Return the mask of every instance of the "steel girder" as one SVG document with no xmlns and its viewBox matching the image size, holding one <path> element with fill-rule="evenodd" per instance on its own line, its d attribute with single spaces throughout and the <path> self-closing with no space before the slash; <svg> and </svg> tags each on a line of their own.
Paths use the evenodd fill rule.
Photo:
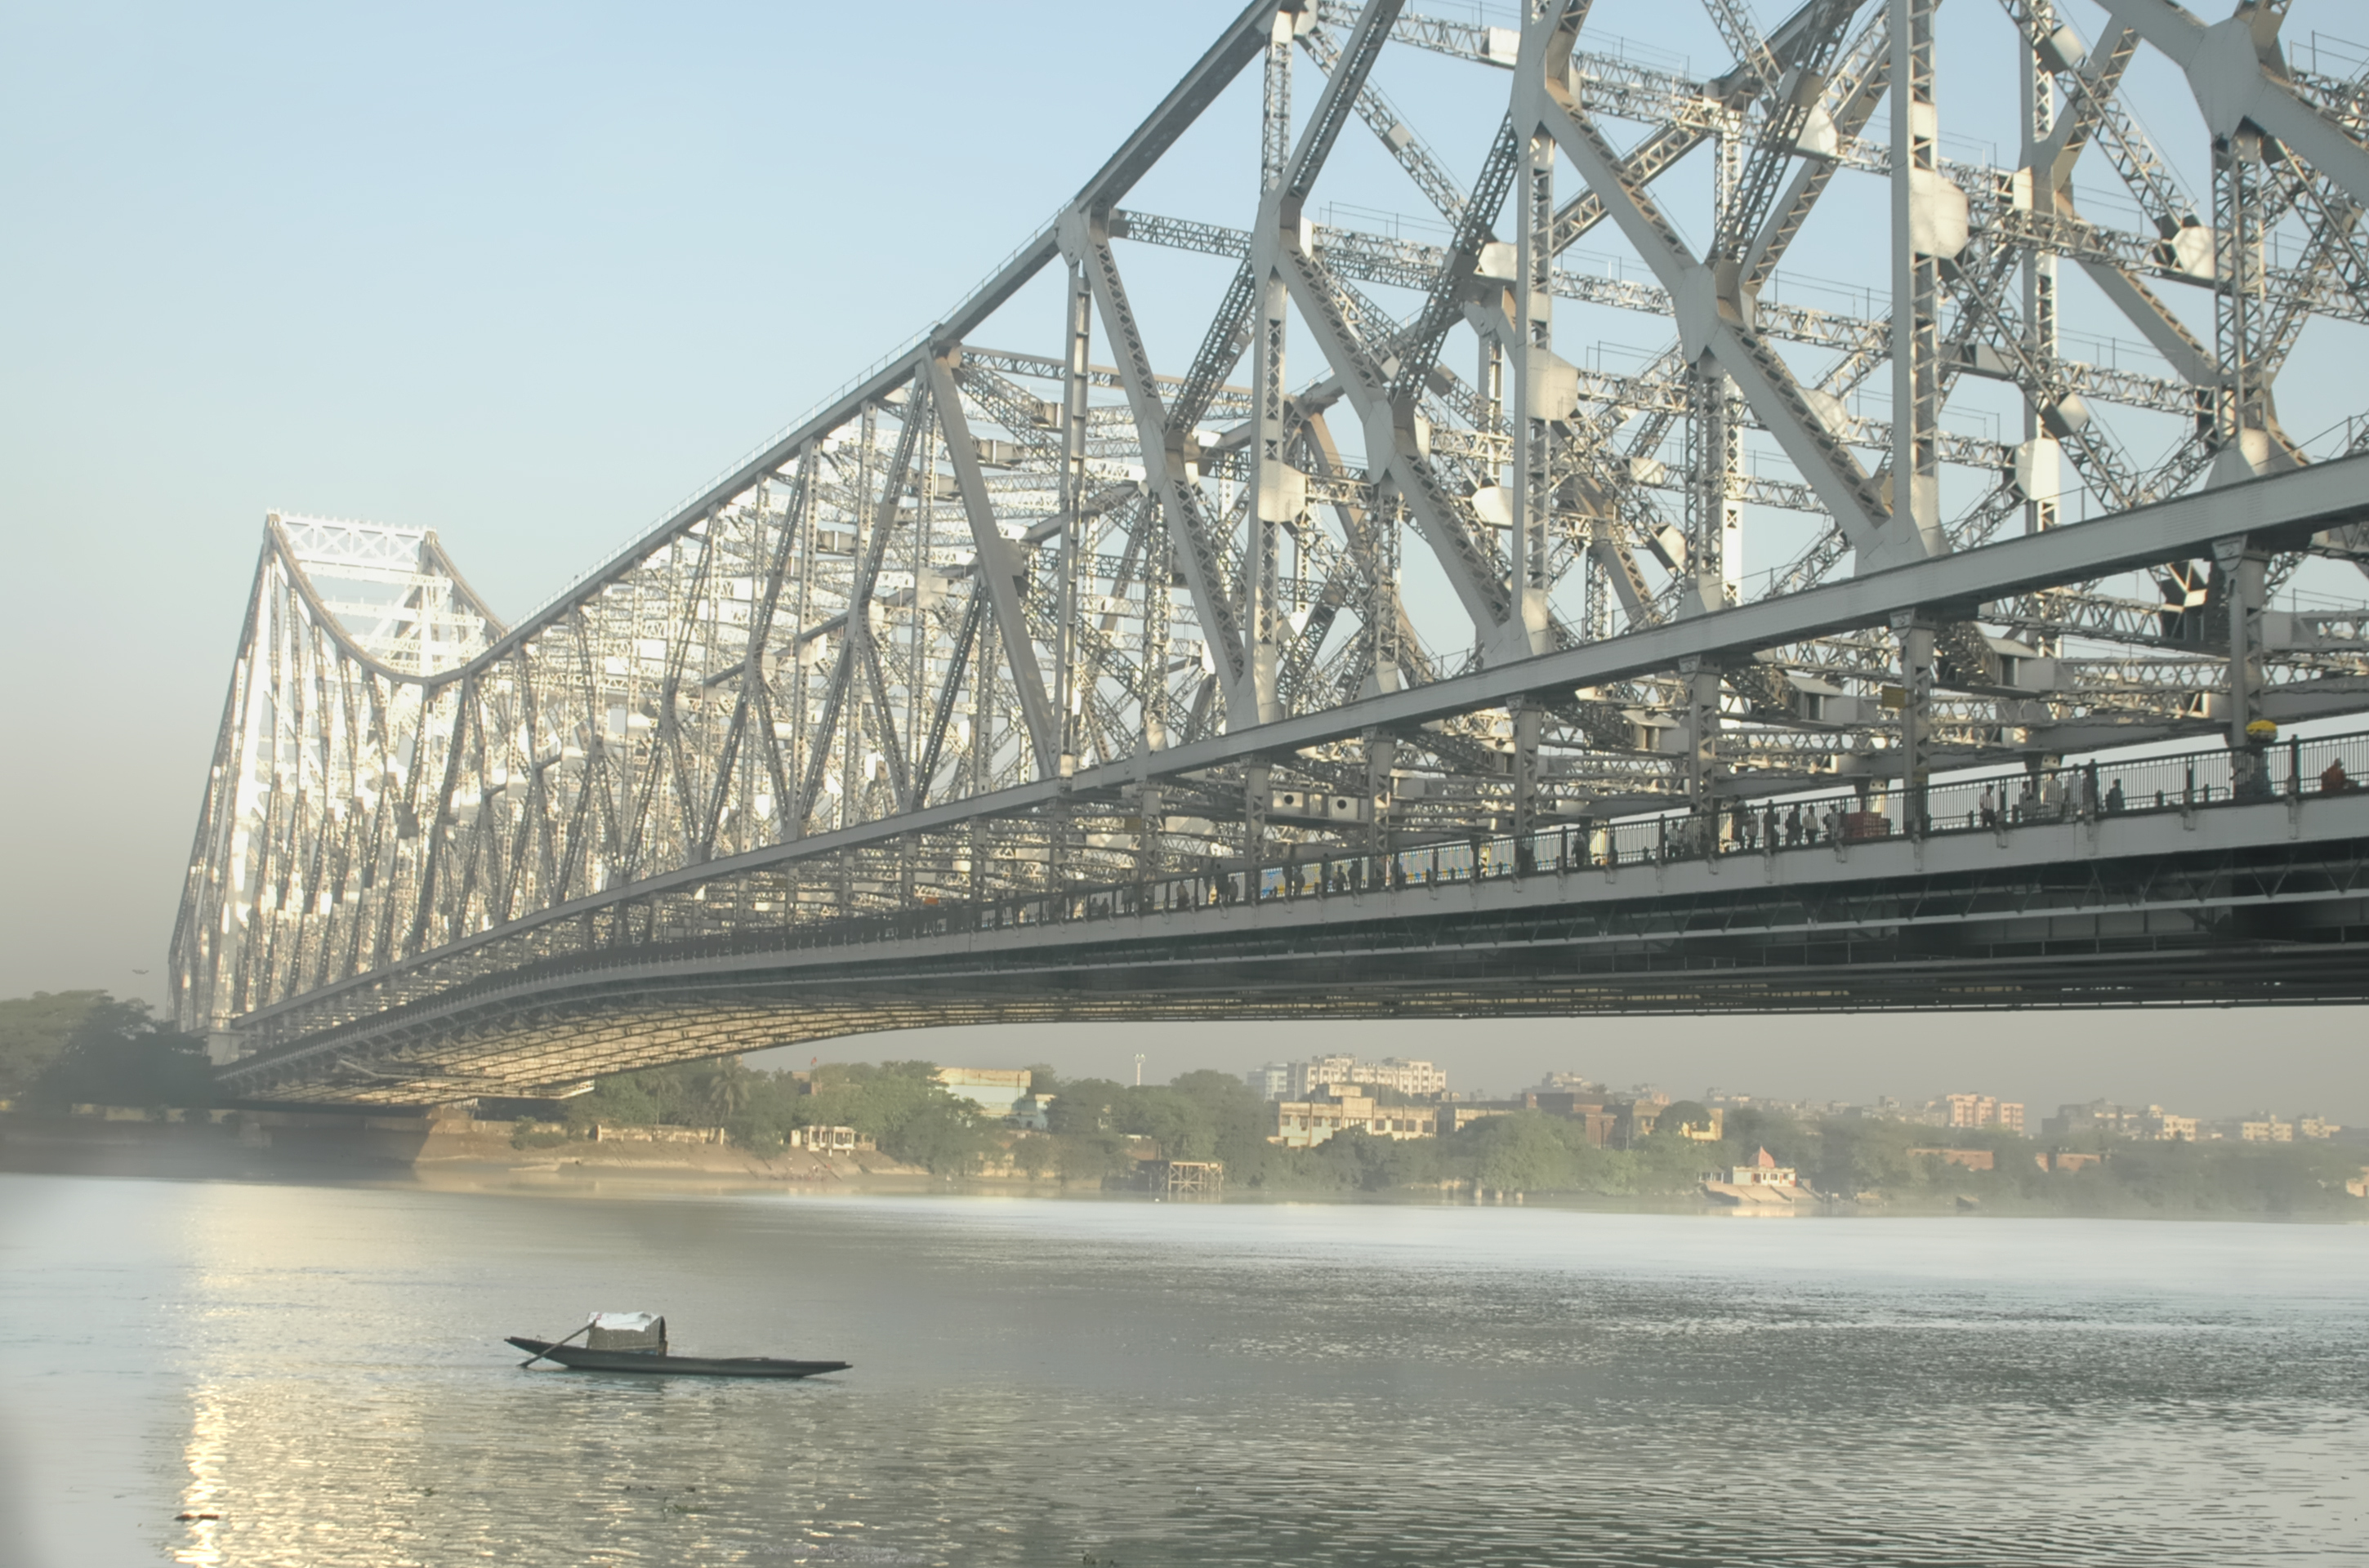
<svg viewBox="0 0 2369 1568">
<path fill-rule="evenodd" d="M 2359 584 L 2364 459 L 2319 464 L 2277 421 L 2276 376 L 2316 319 L 2368 320 L 2359 85 L 2282 68 L 2275 6 L 2208 27 L 2162 0 L 2112 0 L 2119 32 L 2088 49 L 2042 0 L 2005 0 L 1995 33 L 2033 85 L 2016 167 L 1944 157 L 1928 0 L 1811 0 L 1762 40 L 1741 6 L 1709 7 L 1737 62 L 1698 81 L 1592 46 L 1585 3 L 1548 0 L 1516 30 L 1423 17 L 1385 1 L 1247 8 L 1058 218 L 921 340 L 528 618 L 502 625 L 422 532 L 275 517 L 268 526 L 170 959 L 176 1016 L 237 1045 L 270 1019 L 515 939 L 541 963 L 715 888 L 717 921 L 795 927 L 1350 847 L 1374 851 L 1678 805 L 1716 831 L 1733 803 L 1860 776 L 1921 787 L 1935 772 L 2369 707 L 2363 608 L 2336 601 L 2280 612 L 2268 594 L 2300 568 Z M 1244 230 L 1120 205 L 1254 58 L 1265 156 Z M 1895 217 L 1889 277 L 1852 308 L 1803 300 L 1781 265 L 1830 189 L 1880 180 Z M 2118 95 L 2140 47 L 2165 51 L 2192 84 L 2216 171 L 2213 200 L 2192 201 Z M 1181 307 L 1128 293 L 1135 246 L 1198 251 L 1240 268 L 1191 360 L 1163 372 L 1146 321 Z M 1436 241 L 1312 217 L 1359 122 L 1444 226 Z M 1458 158 L 1417 132 L 1381 86 L 1402 51 L 1455 58 L 1495 137 Z M 2054 289 L 2067 256 L 2164 356 L 2158 370 L 2081 361 Z M 2156 230 L 2119 232 L 2077 212 L 2070 179 L 2094 146 Z M 1594 321 L 1661 319 L 1677 341 L 1617 372 L 1574 346 Z M 1007 306 L 1044 271 L 1068 273 L 1061 330 L 1012 350 Z M 1688 246 L 1665 175 L 1709 162 L 1709 250 Z M 1975 387 L 2020 404 L 2020 441 L 1941 425 Z M 1896 386 L 1888 418 L 1853 406 L 1887 360 Z M 1608 269 L 1579 248 L 1606 223 L 1634 259 Z M 1888 146 L 1860 132 L 1909 82 Z M 2166 299 L 2194 295 L 2215 325 L 2192 332 Z M 2027 534 L 1984 545 L 2020 512 Z"/>
</svg>

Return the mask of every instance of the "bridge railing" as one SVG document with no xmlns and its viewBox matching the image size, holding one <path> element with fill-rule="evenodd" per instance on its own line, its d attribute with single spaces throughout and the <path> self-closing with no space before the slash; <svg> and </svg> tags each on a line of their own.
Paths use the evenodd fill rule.
<svg viewBox="0 0 2369 1568">
<path fill-rule="evenodd" d="M 1923 792 L 1923 822 L 1913 825 L 1915 797 L 1894 779 L 1851 788 L 1730 803 L 1711 813 L 1674 811 L 1558 824 L 1531 832 L 1434 841 L 1379 853 L 1344 849 L 1293 853 L 1254 864 L 1227 864 L 1128 882 L 972 900 L 925 901 L 919 909 L 703 942 L 701 951 L 751 952 L 1016 930 L 1221 906 L 1495 880 L 1540 873 L 1673 863 L 1715 854 L 1779 853 L 1907 836 L 1943 837 L 2157 813 L 2179 813 L 2356 789 L 2369 773 L 2369 732 L 2280 743 L 2254 758 L 2253 783 L 2241 784 L 2237 757 L 2222 746 L 2153 758 L 2088 761 L 2049 768 L 1988 771 L 1931 782 Z"/>
<path fill-rule="evenodd" d="M 951 917 L 919 917 L 935 929 L 963 929 L 944 921 L 976 918 L 976 929 L 992 930 L 1214 905 L 1483 881 L 1551 871 L 1615 868 L 1734 854 L 1836 847 L 1910 835 L 1933 838 L 2155 813 L 2190 813 L 2229 805 L 2355 790 L 2369 773 L 2369 733 L 2283 742 L 2246 760 L 2221 747 L 2157 757 L 2082 761 L 2053 767 L 1987 771 L 1935 781 L 1914 792 L 1896 781 L 1866 781 L 1848 789 L 1725 802 L 1711 812 L 1672 811 L 1561 823 L 1533 831 L 1435 841 L 1379 854 L 1347 850 L 1292 853 L 1253 866 L 1215 865 L 1201 873 L 992 900 Z"/>
</svg>

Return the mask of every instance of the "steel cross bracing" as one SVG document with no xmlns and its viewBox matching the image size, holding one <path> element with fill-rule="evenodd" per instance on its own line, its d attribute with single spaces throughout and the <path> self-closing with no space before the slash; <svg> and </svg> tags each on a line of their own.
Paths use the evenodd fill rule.
<svg viewBox="0 0 2369 1568">
<path fill-rule="evenodd" d="M 2254 767 L 2243 727 L 2369 709 L 2363 424 L 2369 388 L 2342 380 L 2301 427 L 2350 423 L 2318 450 L 2280 416 L 2280 375 L 2306 347 L 2369 321 L 2364 84 L 2284 65 L 2278 4 L 2202 18 L 2163 0 L 2106 0 L 2107 36 L 2085 41 L 2050 0 L 1952 0 L 2029 86 L 2011 163 L 1966 158 L 1932 0 L 1809 0 L 1765 31 L 1740 0 L 1704 0 L 1700 40 L 1733 62 L 1700 79 L 1615 38 L 1616 0 L 1526 3 L 1517 28 L 1326 2 L 1246 9 L 1049 226 L 921 342 L 524 623 L 504 627 L 466 587 L 430 533 L 271 517 L 173 941 L 175 1013 L 238 1049 L 528 964 L 664 933 L 787 930 L 1354 851 L 1370 855 L 1683 811 L 1696 848 L 1727 841 L 1738 805 L 1856 783 L 1918 794 L 1952 772 L 2217 733 Z M 1263 149 L 1229 223 L 1150 212 L 1132 193 L 1240 102 Z M 2195 98 L 2146 119 L 2194 145 L 2153 145 L 2123 85 L 2142 51 L 2166 57 Z M 1129 285 L 1149 246 L 1211 258 L 1196 292 Z M 1887 238 L 1821 236 L 1824 203 L 1889 211 Z M 1839 244 L 1870 263 L 1862 280 L 1822 279 Z"/>
</svg>

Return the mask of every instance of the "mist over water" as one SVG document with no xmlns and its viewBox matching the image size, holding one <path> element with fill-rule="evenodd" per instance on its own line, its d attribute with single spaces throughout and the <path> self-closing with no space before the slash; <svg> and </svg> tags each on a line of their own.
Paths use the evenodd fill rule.
<svg viewBox="0 0 2369 1568">
<path fill-rule="evenodd" d="M 1769 1220 L 1497 1208 L 859 1197 L 545 1196 L 0 1175 L 1 1560 L 37 1565 L 882 1562 L 1824 1564 L 2351 1562 L 2369 1533 L 2369 1227 L 1974 1219 Z M 853 1371 L 808 1384 L 740 1383 L 521 1370 L 502 1334 L 563 1333 L 592 1308 L 664 1310 L 680 1350 L 850 1358 Z"/>
</svg>

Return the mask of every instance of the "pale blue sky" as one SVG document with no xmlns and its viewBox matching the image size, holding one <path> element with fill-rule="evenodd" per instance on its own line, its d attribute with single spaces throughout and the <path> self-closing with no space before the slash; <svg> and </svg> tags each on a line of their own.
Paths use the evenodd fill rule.
<svg viewBox="0 0 2369 1568">
<path fill-rule="evenodd" d="M 499 611 L 517 616 L 962 296 L 1092 172 L 1238 9 L 1230 0 L 1115 5 L 217 6 L 86 4 L 0 6 L 0 521 L 11 592 L 0 635 L 16 705 L 1 785 L 0 995 L 93 985 L 161 1001 L 164 950 L 265 510 L 274 508 L 434 528 Z M 2064 1017 L 1786 1022 L 1745 1036 L 1726 1023 L 1506 1024 L 1420 1031 L 1155 1031 L 1161 1076 L 1195 1065 L 1233 1066 L 1311 1045 L 1465 1058 L 1461 1076 L 1506 1088 L 1549 1066 L 1782 1093 L 1920 1094 L 1968 1085 L 2015 1097 L 2174 1098 L 2208 1114 L 2259 1102 L 2369 1116 L 2369 1084 L 2326 1040 L 2358 1030 L 2352 1015 L 2249 1014 L 2100 1022 Z M 1139 193 L 1152 210 L 1245 223 L 1254 147 L 1239 114 L 1211 128 Z M 1503 93 L 1462 93 L 1453 63 L 1413 56 L 1385 81 L 1460 178 L 1475 174 Z M 1155 255 L 1128 261 L 1161 358 L 1187 355 L 1229 268 Z M 1695 6 L 1600 0 L 1601 21 L 1700 69 L 1715 49 Z M 1043 1047 L 992 1036 L 967 1054 L 1118 1072 L 1133 1045 L 1069 1030 Z M 1945 99 L 1946 120 L 2005 146 L 1993 80 Z M 1841 278 L 1853 268 L 1846 234 L 1803 269 Z M 1381 167 L 1368 140 L 1351 140 L 1335 161 Z M 2231 1068 L 2224 1041 L 2243 1031 L 2255 1054 Z M 851 1054 L 900 1054 L 907 1044 L 859 1042 Z"/>
<path fill-rule="evenodd" d="M 0 994 L 99 984 L 161 1001 L 162 957 L 265 513 L 270 508 L 436 528 L 493 603 L 516 616 L 653 520 L 683 494 L 952 303 L 1077 188 L 1236 9 L 1231 4 L 951 6 L 132 5 L 95 3 L 0 9 L 0 501 L 13 602 L 1 628 L 21 727 L 0 781 L 9 894 L 0 904 Z"/>
</svg>

